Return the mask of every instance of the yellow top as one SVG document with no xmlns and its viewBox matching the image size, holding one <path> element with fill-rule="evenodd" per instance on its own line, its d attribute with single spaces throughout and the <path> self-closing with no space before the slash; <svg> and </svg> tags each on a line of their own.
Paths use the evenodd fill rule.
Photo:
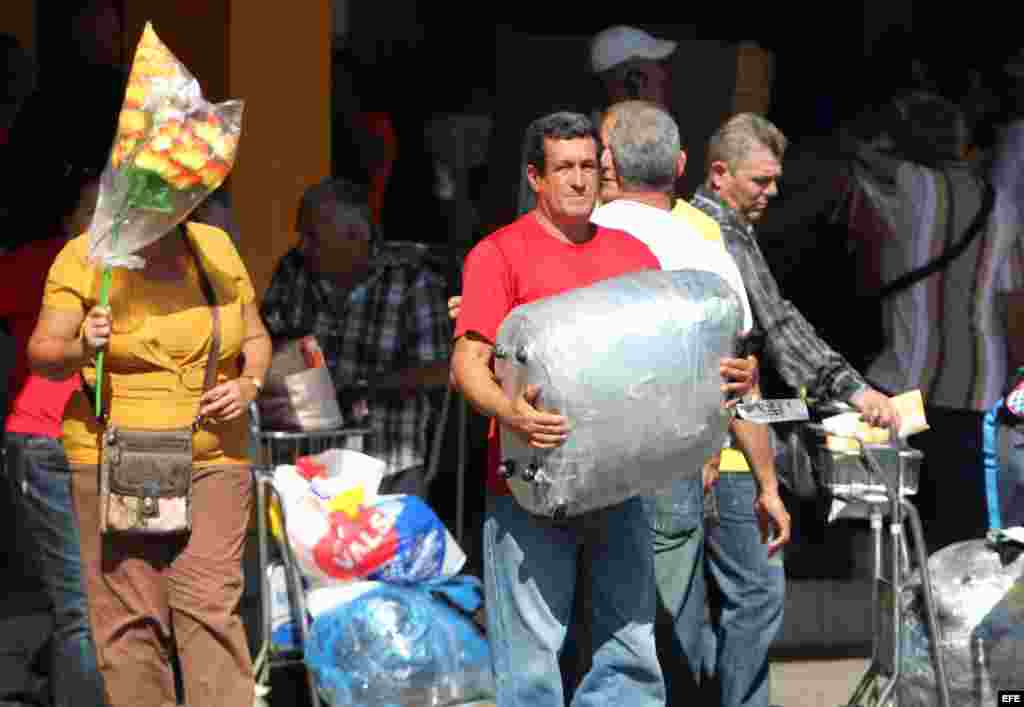
<svg viewBox="0 0 1024 707">
<path fill-rule="evenodd" d="M 211 341 L 212 317 L 191 258 L 184 281 L 163 282 L 146 279 L 141 271 L 114 268 L 110 295 L 113 329 L 104 364 L 103 399 L 113 425 L 165 430 L 189 425 L 197 413 Z M 255 294 L 248 272 L 229 238 L 221 229 L 190 222 L 186 228 L 211 282 L 220 308 L 220 341 L 217 384 L 236 377 L 240 373 L 238 361 L 245 333 L 242 305 L 254 303 Z M 44 307 L 85 313 L 98 302 L 101 269 L 87 261 L 89 238 L 87 233 L 70 241 L 54 261 L 47 280 L 43 303 Z M 248 463 L 248 425 L 246 415 L 226 423 L 204 425 L 192 438 L 196 466 Z M 63 443 L 70 463 L 97 465 L 101 429 L 94 416 L 92 399 L 81 391 L 74 393 L 63 416 Z M 95 367 L 84 368 L 85 380 L 95 385 Z"/>
<path fill-rule="evenodd" d="M 714 219 L 699 209 L 682 199 L 677 199 L 672 210 L 672 215 L 682 220 L 695 230 L 706 240 L 724 245 L 720 227 Z"/>
<path fill-rule="evenodd" d="M 724 244 L 719 224 L 711 217 L 682 199 L 677 199 L 672 210 L 672 215 L 682 220 L 700 234 L 704 239 L 721 244 L 724 249 Z M 743 453 L 739 450 L 728 446 L 722 450 L 721 459 L 719 468 L 721 472 L 749 472 L 750 468 Z"/>
</svg>

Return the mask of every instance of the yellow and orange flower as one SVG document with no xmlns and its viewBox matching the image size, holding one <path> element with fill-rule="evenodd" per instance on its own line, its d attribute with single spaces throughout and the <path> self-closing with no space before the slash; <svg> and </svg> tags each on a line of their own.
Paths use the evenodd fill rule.
<svg viewBox="0 0 1024 707">
<path fill-rule="evenodd" d="M 179 63 L 147 23 L 135 54 L 110 162 L 114 168 L 133 166 L 155 172 L 176 189 L 186 190 L 201 186 L 209 190 L 215 189 L 224 181 L 232 165 L 239 138 L 212 110 L 186 114 L 175 104 L 176 96 L 167 95 L 167 81 L 181 77 Z"/>
</svg>

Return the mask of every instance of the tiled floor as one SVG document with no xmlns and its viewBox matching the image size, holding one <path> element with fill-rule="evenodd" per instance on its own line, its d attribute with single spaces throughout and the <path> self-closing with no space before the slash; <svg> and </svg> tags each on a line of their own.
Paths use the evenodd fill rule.
<svg viewBox="0 0 1024 707">
<path fill-rule="evenodd" d="M 780 707 L 839 707 L 847 704 L 853 690 L 867 666 L 868 659 L 773 661 L 771 665 L 771 704 Z"/>
</svg>

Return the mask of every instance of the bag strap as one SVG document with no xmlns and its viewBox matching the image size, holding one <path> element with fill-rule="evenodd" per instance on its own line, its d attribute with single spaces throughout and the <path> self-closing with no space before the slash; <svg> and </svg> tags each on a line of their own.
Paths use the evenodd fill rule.
<svg viewBox="0 0 1024 707">
<path fill-rule="evenodd" d="M 187 247 L 194 259 L 199 277 L 201 288 L 211 309 L 212 324 L 211 343 L 205 369 L 203 394 L 209 391 L 215 384 L 217 372 L 217 361 L 219 353 L 221 335 L 220 316 L 220 310 L 212 284 L 206 271 L 203 267 L 201 258 L 185 229 L 182 229 L 182 236 Z M 198 411 L 193 422 L 193 430 L 198 429 L 202 422 L 202 417 Z"/>
<path fill-rule="evenodd" d="M 958 242 L 947 247 L 941 254 L 922 266 L 904 274 L 895 280 L 883 286 L 873 299 L 880 301 L 906 289 L 935 273 L 942 270 L 963 253 L 984 228 L 993 209 L 995 200 L 995 191 L 987 180 L 982 179 L 983 195 L 981 206 L 964 235 Z M 948 187 L 950 208 L 949 219 L 949 229 L 955 228 L 953 190 L 948 173 L 942 171 Z"/>
<path fill-rule="evenodd" d="M 217 368 L 216 364 L 219 353 L 221 335 L 220 318 L 220 310 L 212 284 L 206 271 L 203 267 L 201 258 L 185 229 L 181 227 L 181 235 L 188 250 L 195 262 L 202 292 L 211 309 L 212 325 L 211 345 L 206 364 L 202 394 L 208 392 L 213 386 L 216 379 Z M 80 372 L 80 377 L 84 388 L 89 395 L 96 396 L 93 387 L 85 380 L 84 373 Z M 109 410 L 104 407 L 96 418 L 100 424 L 105 425 Z M 193 430 L 197 430 L 203 420 L 197 409 L 197 413 L 192 425 Z"/>
</svg>

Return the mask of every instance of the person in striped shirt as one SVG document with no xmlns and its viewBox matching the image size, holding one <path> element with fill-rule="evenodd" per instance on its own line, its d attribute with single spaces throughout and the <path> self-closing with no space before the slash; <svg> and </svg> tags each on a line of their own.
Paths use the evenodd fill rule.
<svg viewBox="0 0 1024 707">
<path fill-rule="evenodd" d="M 891 121 L 881 138 L 857 143 L 853 155 L 855 185 L 850 228 L 867 261 L 876 262 L 880 288 L 942 256 L 951 245 L 959 244 L 979 217 L 981 225 L 964 249 L 943 267 L 882 301 L 884 347 L 867 370 L 867 379 L 892 392 L 919 388 L 924 397 L 930 429 L 910 439 L 925 455 L 921 486 L 916 501 L 922 513 L 927 546 L 933 550 L 957 540 L 983 536 L 987 527 L 981 469 L 981 424 L 984 413 L 999 399 L 1011 373 L 1008 366 L 1011 346 L 1018 342 L 1008 332 L 1007 302 L 1024 289 L 1024 245 L 1021 238 L 1020 207 L 1011 191 L 996 183 L 990 213 L 981 213 L 987 180 L 966 159 L 969 136 L 961 108 L 937 95 L 919 92 L 894 100 Z"/>
</svg>

